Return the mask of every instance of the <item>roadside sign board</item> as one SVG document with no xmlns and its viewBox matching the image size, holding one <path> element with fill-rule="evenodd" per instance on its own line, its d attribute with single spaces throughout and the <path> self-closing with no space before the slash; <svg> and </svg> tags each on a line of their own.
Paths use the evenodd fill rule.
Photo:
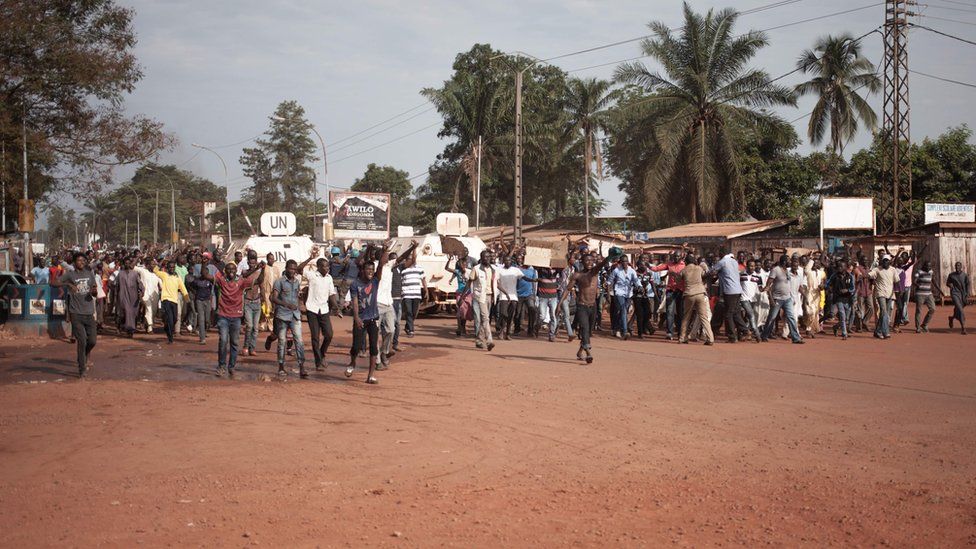
<svg viewBox="0 0 976 549">
<path fill-rule="evenodd" d="M 932 223 L 945 222 L 976 222 L 976 204 L 958 203 L 925 203 L 924 223 L 927 225 Z"/>
<path fill-rule="evenodd" d="M 390 216 L 391 199 L 388 193 L 343 192 L 333 191 L 329 193 L 335 239 L 385 240 L 389 238 Z"/>
</svg>

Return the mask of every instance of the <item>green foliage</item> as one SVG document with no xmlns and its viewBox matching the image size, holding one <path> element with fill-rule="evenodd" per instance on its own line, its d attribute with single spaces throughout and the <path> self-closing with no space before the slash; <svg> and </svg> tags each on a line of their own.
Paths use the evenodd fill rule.
<svg viewBox="0 0 976 549">
<path fill-rule="evenodd" d="M 173 229 L 173 208 L 175 204 L 176 230 L 183 238 L 190 232 L 199 233 L 202 220 L 202 206 L 205 201 L 224 203 L 226 191 L 212 182 L 170 165 L 148 164 L 139 168 L 130 180 L 121 184 L 109 192 L 93 194 L 86 198 L 84 205 L 87 211 L 77 220 L 107 243 L 122 243 L 126 242 L 125 225 L 128 220 L 129 231 L 128 240 L 131 245 L 136 242 L 137 230 L 141 225 L 141 237 L 144 242 L 153 242 L 155 223 L 158 242 L 168 242 Z M 52 222 L 51 216 L 57 213 L 58 204 L 50 203 L 46 206 L 48 213 L 48 227 L 52 239 L 60 218 L 56 216 Z M 226 224 L 222 223 L 214 231 L 226 230 Z"/>
<path fill-rule="evenodd" d="M 819 97 L 809 120 L 808 136 L 812 144 L 817 145 L 823 142 L 829 124 L 829 149 L 836 154 L 842 154 L 845 146 L 858 132 L 862 123 L 873 131 L 877 124 L 877 115 L 858 91 L 864 89 L 864 97 L 869 93 L 877 93 L 881 88 L 881 82 L 871 61 L 861 55 L 861 45 L 848 34 L 837 36 L 827 36 L 819 39 L 813 50 L 805 50 L 796 64 L 802 72 L 814 75 L 812 79 L 797 86 L 796 90 L 799 95 L 815 94 Z"/>
<path fill-rule="evenodd" d="M 132 53 L 136 40 L 132 27 L 133 11 L 110 0 L 95 0 L 68 2 L 60 0 L 0 1 L 0 147 L 5 152 L 0 170 L 6 181 L 21 181 L 23 176 L 20 158 L 23 125 L 26 121 L 29 164 L 28 171 L 31 198 L 39 199 L 53 191 L 67 192 L 76 197 L 86 196 L 110 183 L 112 169 L 116 166 L 143 160 L 172 145 L 172 138 L 164 134 L 160 123 L 144 117 L 125 114 L 124 100 L 143 75 Z M 8 192 L 8 210 L 16 210 L 14 200 L 21 197 Z"/>
<path fill-rule="evenodd" d="M 314 164 L 320 160 L 317 154 L 319 146 L 312 138 L 312 125 L 306 120 L 304 109 L 295 101 L 282 101 L 269 118 L 269 126 L 264 138 L 256 140 L 256 146 L 244 149 L 240 161 L 245 175 L 252 179 L 252 184 L 244 190 L 242 201 L 249 214 L 258 217 L 266 211 L 289 211 L 296 214 L 299 233 L 312 234 L 313 222 L 309 216 L 313 208 L 312 199 L 317 182 Z M 317 213 L 324 213 L 324 206 L 316 202 L 315 209 Z M 324 205 L 328 197 L 318 197 Z"/>
<path fill-rule="evenodd" d="M 640 62 L 621 64 L 616 71 L 616 80 L 636 86 L 644 94 L 632 94 L 616 108 L 628 111 L 612 126 L 641 134 L 612 137 L 622 149 L 617 156 L 618 174 L 630 189 L 643 184 L 643 199 L 639 207 L 655 225 L 692 221 L 712 221 L 745 216 L 746 200 L 739 167 L 740 150 L 734 134 L 748 130 L 776 136 L 787 131 L 788 124 L 778 117 L 765 111 L 765 107 L 796 104 L 791 90 L 773 83 L 765 71 L 747 68 L 747 63 L 769 42 L 763 33 L 752 31 L 740 35 L 733 32 L 738 13 L 730 9 L 697 14 L 685 2 L 684 9 L 685 22 L 677 36 L 664 22 L 650 22 L 651 36 L 641 43 L 642 53 L 663 65 L 664 73 L 653 72 Z"/>
<path fill-rule="evenodd" d="M 473 225 L 479 135 L 482 143 L 481 164 L 481 221 L 483 225 L 512 224 L 514 193 L 515 74 L 523 69 L 523 219 L 526 224 L 547 220 L 570 212 L 571 194 L 582 192 L 583 149 L 574 145 L 581 138 L 572 132 L 567 109 L 567 75 L 561 69 L 519 57 L 509 57 L 485 44 L 477 44 L 468 51 L 458 55 L 453 66 L 454 73 L 441 87 L 424 89 L 423 94 L 433 102 L 445 121 L 439 136 L 450 140 L 430 170 L 428 180 L 416 190 L 417 226 L 419 230 L 429 229 L 437 213 L 448 210 L 466 212 Z"/>
<path fill-rule="evenodd" d="M 391 215 L 391 231 L 395 231 L 395 227 L 399 225 L 412 225 L 412 201 L 410 197 L 413 189 L 409 179 L 408 172 L 396 169 L 390 166 L 379 166 L 371 162 L 362 177 L 356 179 L 351 187 L 352 191 L 362 192 L 389 193 L 391 197 L 392 208 Z"/>
</svg>

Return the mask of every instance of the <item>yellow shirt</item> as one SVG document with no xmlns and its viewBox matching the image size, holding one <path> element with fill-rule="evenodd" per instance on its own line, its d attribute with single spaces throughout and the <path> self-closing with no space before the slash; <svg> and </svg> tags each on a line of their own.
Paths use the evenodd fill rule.
<svg viewBox="0 0 976 549">
<path fill-rule="evenodd" d="M 179 295 L 181 294 L 188 299 L 188 294 L 183 279 L 179 275 L 166 273 L 157 267 L 153 272 L 162 280 L 162 285 L 161 300 L 176 303 L 180 303 Z"/>
</svg>

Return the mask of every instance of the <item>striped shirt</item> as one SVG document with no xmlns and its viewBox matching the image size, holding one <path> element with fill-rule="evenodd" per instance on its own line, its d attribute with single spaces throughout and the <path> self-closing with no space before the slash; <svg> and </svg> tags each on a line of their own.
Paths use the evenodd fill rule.
<svg viewBox="0 0 976 549">
<path fill-rule="evenodd" d="M 932 287 L 933 271 L 925 271 L 920 269 L 916 274 L 915 287 L 915 294 L 925 296 L 932 294 Z"/>
<path fill-rule="evenodd" d="M 558 296 L 559 283 L 552 275 L 544 276 L 540 276 L 538 280 L 537 295 L 541 298 L 557 298 Z"/>
<path fill-rule="evenodd" d="M 413 266 L 402 270 L 402 281 L 401 285 L 402 291 L 402 297 L 405 299 L 422 299 L 422 280 L 424 276 L 424 270 L 418 266 Z"/>
</svg>

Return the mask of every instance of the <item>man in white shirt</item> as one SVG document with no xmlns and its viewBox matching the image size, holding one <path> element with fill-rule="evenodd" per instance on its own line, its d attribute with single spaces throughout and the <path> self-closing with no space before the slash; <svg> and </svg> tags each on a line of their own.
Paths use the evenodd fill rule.
<svg viewBox="0 0 976 549">
<path fill-rule="evenodd" d="M 329 273 L 329 261 L 323 257 L 316 260 L 316 269 L 306 276 L 307 282 L 305 306 L 311 337 L 311 342 L 314 358 L 316 371 L 323 371 L 328 365 L 326 358 L 327 352 L 333 338 L 333 330 L 329 314 L 333 309 L 341 318 L 341 314 L 337 300 L 337 291 L 333 280 Z"/>
<path fill-rule="evenodd" d="M 139 275 L 144 289 L 142 298 L 144 310 L 144 319 L 147 325 L 147 333 L 153 333 L 154 320 L 158 313 L 160 300 L 161 288 L 161 280 L 157 275 L 152 272 L 155 262 L 152 258 L 147 258 L 144 265 L 137 265 L 133 270 Z"/>
<path fill-rule="evenodd" d="M 400 261 L 396 252 L 389 252 L 387 262 L 383 264 L 381 277 L 377 289 L 377 298 L 378 320 L 380 336 L 380 347 L 379 351 L 380 363 L 376 366 L 376 370 L 386 370 L 390 364 L 390 360 L 395 354 L 393 347 L 398 321 L 393 294 L 394 276 L 394 269 L 402 266 L 404 262 L 412 260 L 418 242 L 413 240 L 410 247 L 400 255 Z M 422 287 L 426 287 L 426 281 L 422 279 L 422 269 L 421 272 Z"/>
<path fill-rule="evenodd" d="M 868 273 L 868 277 L 874 282 L 874 294 L 878 310 L 878 319 L 874 333 L 874 337 L 880 339 L 890 339 L 890 326 L 892 307 L 895 291 L 895 285 L 900 274 L 898 269 L 891 266 L 891 257 L 886 255 L 881 258 L 879 266 L 874 268 Z"/>
<path fill-rule="evenodd" d="M 515 309 L 518 303 L 517 290 L 518 281 L 524 276 L 522 270 L 514 266 L 511 256 L 504 258 L 502 267 L 496 270 L 498 317 L 498 324 L 496 328 L 500 339 L 510 340 L 511 324 Z"/>
<path fill-rule="evenodd" d="M 490 322 L 490 307 L 493 296 L 497 291 L 496 285 L 497 279 L 495 270 L 490 263 L 490 250 L 484 250 L 480 256 L 480 262 L 475 266 L 467 271 L 466 276 L 472 292 L 472 305 L 476 330 L 476 348 L 486 348 L 490 352 L 494 347 Z"/>
</svg>

